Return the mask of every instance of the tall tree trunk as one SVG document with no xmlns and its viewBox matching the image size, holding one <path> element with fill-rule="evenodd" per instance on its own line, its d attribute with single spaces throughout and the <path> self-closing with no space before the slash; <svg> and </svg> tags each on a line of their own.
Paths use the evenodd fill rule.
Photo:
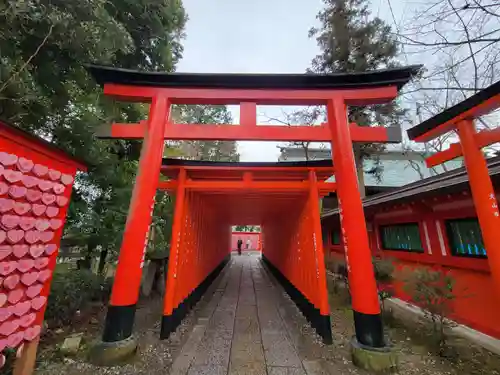
<svg viewBox="0 0 500 375">
<path fill-rule="evenodd" d="M 108 249 L 102 249 L 100 253 L 99 263 L 98 266 L 98 270 L 97 270 L 99 275 L 102 275 L 106 263 L 106 259 L 108 254 Z"/>
<path fill-rule="evenodd" d="M 309 152 L 308 148 L 309 144 L 307 143 L 303 143 L 302 146 L 304 150 L 305 158 L 306 161 L 309 161 Z"/>
<path fill-rule="evenodd" d="M 355 147 L 355 152 L 356 168 L 358 179 L 358 188 L 361 198 L 364 199 L 366 195 L 366 191 L 364 175 L 364 163 L 362 157 L 358 156 L 359 150 L 357 153 Z"/>
<path fill-rule="evenodd" d="M 358 183 L 358 188 L 361 198 L 364 199 L 366 195 L 365 181 L 364 178 L 364 171 L 363 166 L 359 166 L 357 167 Z"/>
<path fill-rule="evenodd" d="M 77 268 L 80 269 L 85 269 L 89 270 L 91 269 L 92 259 L 93 250 L 94 250 L 96 246 L 94 244 L 90 243 L 87 246 L 87 251 L 85 254 L 84 259 L 81 259 L 77 261 Z"/>
</svg>

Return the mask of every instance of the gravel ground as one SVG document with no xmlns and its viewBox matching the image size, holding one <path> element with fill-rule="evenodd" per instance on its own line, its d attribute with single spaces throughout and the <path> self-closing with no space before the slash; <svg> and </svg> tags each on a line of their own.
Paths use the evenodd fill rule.
<svg viewBox="0 0 500 375">
<path fill-rule="evenodd" d="M 293 340 L 303 361 L 314 361 L 321 364 L 322 371 L 327 374 L 343 375 L 352 374 L 365 375 L 369 373 L 356 367 L 352 364 L 350 352 L 350 341 L 354 334 L 354 327 L 351 309 L 342 303 L 343 297 L 331 293 L 330 298 L 333 345 L 323 345 L 319 338 L 303 317 L 295 313 L 296 308 L 285 293 L 282 293 L 282 300 L 288 302 L 281 302 L 282 306 L 281 311 L 289 327 L 289 332 L 299 332 Z M 458 374 L 451 364 L 437 358 L 429 353 L 422 347 L 415 346 L 409 337 L 409 340 L 399 336 L 393 340 L 400 353 L 400 374 L 408 375 L 413 374 L 438 375 Z"/>
<path fill-rule="evenodd" d="M 163 375 L 167 374 L 175 356 L 182 347 L 193 325 L 194 317 L 197 310 L 203 307 L 203 300 L 199 305 L 182 323 L 178 330 L 167 340 L 159 340 L 160 326 L 160 319 L 162 315 L 162 302 L 161 298 L 145 301 L 139 306 L 136 314 L 135 331 L 138 337 L 140 354 L 129 363 L 122 366 L 108 367 L 97 367 L 86 362 L 84 350 L 78 357 L 61 357 L 54 350 L 54 346 L 42 349 L 39 355 L 38 367 L 36 373 L 38 375 L 112 375 L 118 374 L 123 375 L 149 374 L 154 375 Z M 85 333 L 86 343 L 90 343 L 103 330 L 101 326 Z"/>
<path fill-rule="evenodd" d="M 430 327 L 414 326 L 409 326 L 407 322 L 391 320 L 390 324 L 386 324 L 386 333 L 399 352 L 400 368 L 399 373 L 406 375 L 414 374 L 431 375 L 459 374 L 474 375 L 500 375 L 500 357 L 481 348 L 476 347 L 469 342 L 457 339 L 450 339 L 451 350 L 454 354 L 453 358 L 444 358 L 434 354 L 430 350 L 430 338 L 422 333 Z M 346 304 L 347 296 L 334 293 L 330 287 L 330 305 L 332 309 L 331 315 L 334 340 L 340 341 L 338 348 L 343 358 L 349 358 L 349 340 L 354 334 L 354 327 L 351 308 Z"/>
</svg>

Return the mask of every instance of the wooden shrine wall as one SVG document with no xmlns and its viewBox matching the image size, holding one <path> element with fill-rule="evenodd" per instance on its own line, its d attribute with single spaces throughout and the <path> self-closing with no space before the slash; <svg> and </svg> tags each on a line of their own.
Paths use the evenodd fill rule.
<svg viewBox="0 0 500 375">
<path fill-rule="evenodd" d="M 454 320 L 496 338 L 500 338 L 500 327 L 498 323 L 498 312 L 500 308 L 500 302 L 494 295 L 493 291 L 495 287 L 486 258 L 461 257 L 452 254 L 444 222 L 448 219 L 462 219 L 476 216 L 474 206 L 470 196 L 464 197 L 460 191 L 448 201 L 445 196 L 436 195 L 430 198 L 433 211 L 426 216 L 421 215 L 405 210 L 383 206 L 376 208 L 381 212 L 367 221 L 369 229 L 370 245 L 373 255 L 393 260 L 397 270 L 402 270 L 406 267 L 412 268 L 425 267 L 449 271 L 455 282 L 454 288 L 456 297 L 452 304 L 453 312 L 451 316 Z M 419 223 L 422 229 L 424 221 L 427 235 L 424 230 L 419 231 L 424 251 L 420 253 L 400 250 L 389 250 L 383 248 L 380 236 L 380 226 L 405 223 Z M 342 243 L 333 244 L 332 237 L 332 232 L 341 230 L 337 215 L 324 220 L 322 224 L 325 235 L 325 249 L 330 258 L 342 263 L 344 259 L 344 252 Z M 403 281 L 396 279 L 393 283 L 395 296 L 403 300 L 411 302 L 411 298 L 405 290 Z M 499 189 L 497 185 L 497 198 L 499 198 Z"/>
</svg>

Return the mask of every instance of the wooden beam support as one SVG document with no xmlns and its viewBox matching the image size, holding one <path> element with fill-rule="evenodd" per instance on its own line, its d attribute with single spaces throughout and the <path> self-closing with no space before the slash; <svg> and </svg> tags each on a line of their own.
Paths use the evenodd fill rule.
<svg viewBox="0 0 500 375">
<path fill-rule="evenodd" d="M 33 375 L 36 363 L 36 356 L 40 338 L 38 337 L 33 341 L 25 343 L 20 357 L 15 360 L 13 372 L 14 375 Z"/>
<path fill-rule="evenodd" d="M 444 163 L 450 160 L 452 160 L 462 155 L 462 149 L 459 143 L 452 143 L 448 149 L 437 153 L 430 156 L 425 159 L 426 164 L 428 168 L 431 168 Z"/>
<path fill-rule="evenodd" d="M 299 182 L 262 181 L 262 182 L 251 180 L 229 181 L 212 181 L 187 181 L 184 185 L 185 189 L 206 191 L 217 190 L 217 191 L 224 190 L 256 190 L 279 191 L 287 192 L 288 191 L 306 191 L 309 185 L 307 181 Z M 160 181 L 158 184 L 158 190 L 176 191 L 179 182 L 175 181 Z M 323 193 L 336 191 L 336 184 L 327 182 L 318 182 L 317 184 L 318 189 Z"/>
<path fill-rule="evenodd" d="M 308 173 L 311 169 L 315 170 L 317 174 L 324 173 L 331 173 L 333 176 L 334 170 L 333 166 L 325 167 L 295 167 L 291 168 L 286 166 L 281 167 L 275 166 L 252 167 L 242 166 L 225 166 L 222 168 L 216 166 L 204 165 L 182 165 L 182 168 L 189 172 L 190 171 L 214 171 L 216 167 L 221 173 L 230 172 L 239 172 L 243 173 L 248 171 L 253 172 L 287 172 L 291 174 L 298 173 Z M 178 170 L 180 165 L 167 165 L 162 165 L 162 171 L 173 170 Z"/>
<path fill-rule="evenodd" d="M 257 126 L 257 107 L 255 102 L 244 102 L 240 104 L 240 126 L 252 127 Z"/>
<path fill-rule="evenodd" d="M 393 100 L 398 94 L 396 86 L 330 90 L 269 90 L 247 89 L 216 89 L 172 88 L 141 86 L 131 86 L 116 84 L 104 84 L 104 94 L 123 100 L 135 102 L 150 102 L 152 97 L 161 96 L 169 97 L 173 104 L 195 104 L 218 105 L 238 105 L 243 102 L 253 102 L 258 105 L 325 105 L 328 99 L 338 97 L 349 105 L 366 105 L 387 103 Z"/>
<path fill-rule="evenodd" d="M 438 165 L 456 158 L 463 156 L 462 149 L 460 143 L 452 143 L 448 149 L 435 154 L 425 159 L 427 167 L 431 168 Z M 475 142 L 480 149 L 491 145 L 500 142 L 500 127 L 491 130 L 487 129 L 473 135 Z"/>
<path fill-rule="evenodd" d="M 170 140 L 228 140 L 251 141 L 291 141 L 330 142 L 330 132 L 326 124 L 315 126 L 297 125 L 287 126 L 265 125 L 250 125 L 251 117 L 245 117 L 246 125 L 220 124 L 186 124 L 166 123 L 164 138 Z M 381 126 L 375 127 L 361 127 L 353 123 L 349 125 L 353 142 L 371 143 L 376 142 L 400 142 L 401 138 L 400 130 Z M 146 128 L 146 123 L 142 121 L 134 124 L 115 123 L 111 125 L 102 125 L 95 134 L 99 138 L 142 139 Z"/>
<path fill-rule="evenodd" d="M 496 109 L 500 107 L 500 95 L 496 95 L 476 106 L 468 110 L 461 113 L 452 119 L 443 123 L 437 127 L 432 129 L 426 133 L 420 136 L 415 138 L 414 141 L 419 142 L 427 142 L 457 128 L 458 123 L 464 120 L 470 119 L 474 119 L 489 113 Z"/>
</svg>

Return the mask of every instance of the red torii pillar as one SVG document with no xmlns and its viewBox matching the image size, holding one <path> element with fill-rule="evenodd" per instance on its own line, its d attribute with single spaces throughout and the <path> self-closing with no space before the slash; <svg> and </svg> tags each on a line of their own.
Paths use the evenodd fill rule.
<svg viewBox="0 0 500 375">
<path fill-rule="evenodd" d="M 468 175 L 471 192 L 478 218 L 484 243 L 487 250 L 488 261 L 492 275 L 496 282 L 497 292 L 497 296 L 500 296 L 500 251 L 497 250 L 500 243 L 500 216 L 495 191 L 492 184 L 485 158 L 475 139 L 476 129 L 474 121 L 470 120 L 465 120 L 458 123 L 458 132 Z"/>
<path fill-rule="evenodd" d="M 347 107 L 341 96 L 328 101 L 327 106 L 328 123 L 330 127 L 332 136 L 332 155 L 336 173 L 337 195 L 339 203 L 342 230 L 344 235 L 344 248 L 350 288 L 356 335 L 358 342 L 365 346 L 378 348 L 385 346 L 377 289 L 369 244 L 363 207 L 361 198 L 359 194 L 357 173 L 352 145 L 352 141 L 347 120 Z"/>
<path fill-rule="evenodd" d="M 152 210 L 158 182 L 164 146 L 165 119 L 170 111 L 170 104 L 167 98 L 163 96 L 158 96 L 153 98 L 150 108 L 147 130 L 145 134 L 139 162 L 139 167 L 134 186 L 120 252 L 104 329 L 103 342 L 114 342 L 131 338 L 134 319 L 139 293 L 148 235 L 152 217 Z"/>
<path fill-rule="evenodd" d="M 331 331 L 330 312 L 328 299 L 326 273 L 324 272 L 325 268 L 325 263 L 321 227 L 320 212 L 319 204 L 320 198 L 318 190 L 317 174 L 313 171 L 309 171 L 309 200 L 311 215 L 313 222 L 313 244 L 316 257 L 318 263 L 316 264 L 318 289 L 320 293 L 319 304 L 319 314 L 317 320 L 317 329 L 326 344 L 331 344 Z"/>
<path fill-rule="evenodd" d="M 174 304 L 174 292 L 176 288 L 178 268 L 181 248 L 182 247 L 181 240 L 181 230 L 184 211 L 185 199 L 186 190 L 185 189 L 186 173 L 185 169 L 180 169 L 179 173 L 178 182 L 176 193 L 174 223 L 173 221 L 170 252 L 166 282 L 166 289 L 164 303 L 163 316 L 161 328 L 161 337 L 167 337 L 177 325 L 175 320 L 173 313 L 175 307 Z M 169 317 L 174 317 L 173 320 Z"/>
</svg>

